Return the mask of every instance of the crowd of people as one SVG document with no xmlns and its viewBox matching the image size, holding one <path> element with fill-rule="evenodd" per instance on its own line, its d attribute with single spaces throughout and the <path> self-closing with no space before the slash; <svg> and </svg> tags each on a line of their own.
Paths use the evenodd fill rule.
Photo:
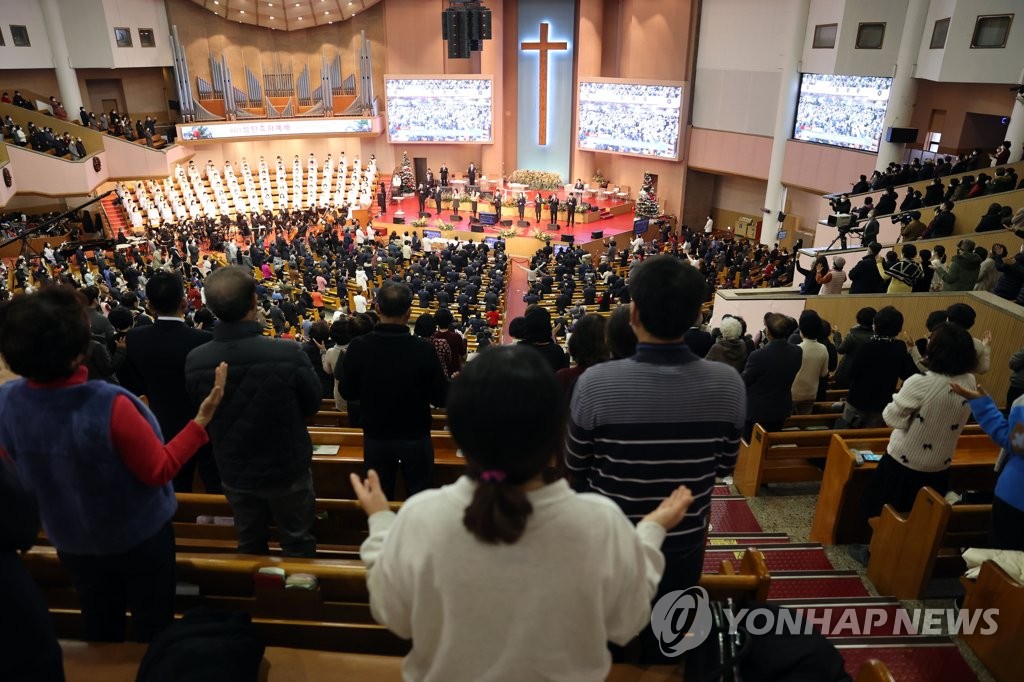
<svg viewBox="0 0 1024 682">
<path fill-rule="evenodd" d="M 580 148 L 596 151 L 609 151 L 666 158 L 676 158 L 678 150 L 679 124 L 682 88 L 675 86 L 589 82 L 579 84 L 578 131 L 578 144 Z"/>
<path fill-rule="evenodd" d="M 711 491 L 716 478 L 731 473 L 741 438 L 757 424 L 776 431 L 790 414 L 807 413 L 833 380 L 850 390 L 838 423 L 852 428 L 887 423 L 896 429 L 863 503 L 867 515 L 886 502 L 903 509 L 922 484 L 945 491 L 947 460 L 971 409 L 998 440 L 1012 428 L 977 387 L 975 374 L 987 371 L 989 338 L 972 339 L 973 310 L 961 303 L 932 317 L 926 339 L 908 341 L 898 309 L 863 310 L 846 338 L 811 310 L 794 319 L 769 313 L 755 335 L 741 318 L 727 317 L 713 333 L 702 328 L 701 309 L 718 269 L 787 254 L 685 230 L 680 237 L 637 243 L 593 258 L 579 249 L 541 250 L 528 268 L 532 287 L 545 294 L 602 284 L 612 295 L 607 314 L 572 314 L 563 324 L 537 303 L 510 324 L 514 347 L 485 343 L 470 355 L 456 316 L 478 294 L 500 296 L 509 264 L 501 242 L 428 244 L 409 234 L 357 240 L 354 229 L 307 226 L 301 237 L 291 237 L 273 217 L 265 240 L 229 233 L 223 266 L 189 248 L 194 235 L 152 234 L 151 257 L 129 248 L 111 266 L 103 253 L 70 258 L 104 283 L 75 291 L 78 273 L 0 307 L 0 351 L 10 369 L 0 393 L 0 440 L 10 501 L 35 496 L 43 526 L 76 581 L 87 639 L 123 640 L 127 607 L 140 640 L 154 636 L 173 620 L 173 491 L 189 490 L 197 469 L 207 491 L 223 491 L 232 507 L 242 553 L 267 554 L 271 519 L 285 556 L 313 556 L 315 493 L 306 418 L 331 396 L 363 430 L 365 475 L 351 481 L 371 527 L 362 549 L 374 618 L 415 644 L 404 665 L 411 676 L 473 677 L 499 656 L 504 637 L 482 637 L 469 656 L 458 643 L 490 627 L 465 609 L 506 610 L 509 604 L 492 582 L 523 586 L 516 599 L 530 607 L 564 603 L 570 582 L 621 604 L 614 612 L 595 612 L 586 633 L 569 627 L 580 615 L 564 608 L 540 631 L 527 619 L 508 619 L 523 647 L 556 641 L 572 669 L 606 670 L 612 658 L 604 643 L 625 644 L 639 633 L 643 661 L 662 660 L 647 617 L 653 599 L 694 585 L 701 574 Z M 1021 548 L 1024 479 L 1016 463 L 1001 474 L 992 529 L 995 546 Z M 432 491 L 431 409 L 446 406 L 449 427 L 468 464 L 457 484 Z M 325 293 L 330 276 L 341 293 L 351 280 L 366 306 L 333 317 L 297 308 L 308 292 Z M 56 420 L 69 418 L 105 439 L 45 438 L 39 434 Z M 46 640 L 45 609 L 30 593 L 16 605 Z M 95 356 L 110 347 L 120 385 L 94 373 Z M 89 582 L 105 572 L 116 555 L 121 570 L 148 580 Z M 411 498 L 396 515 L 388 505 L 399 470 Z M 601 555 L 601 571 L 582 571 L 563 552 Z M 413 319 L 413 301 L 424 294 L 439 308 Z M 920 447 L 933 422 L 943 424 L 941 440 Z M 564 464 L 565 480 L 545 477 L 553 457 Z M 282 340 L 264 334 L 266 326 L 284 317 Z M 569 366 L 556 327 L 564 325 L 574 366 Z M 649 465 L 682 446 L 694 455 Z M 546 577 L 539 584 L 518 568 L 525 564 Z M 456 570 L 468 562 L 487 568 L 467 576 Z M 628 278 L 613 274 L 624 252 Z M 506 664 L 532 670 L 529 656 Z M 54 252 L 49 268 L 68 268 Z M 455 299 L 440 300 L 454 284 Z M 60 459 L 39 456 L 59 449 Z"/>
<path fill-rule="evenodd" d="M 489 142 L 492 137 L 492 82 L 488 79 L 390 79 L 386 81 L 388 137 L 391 142 Z"/>
</svg>

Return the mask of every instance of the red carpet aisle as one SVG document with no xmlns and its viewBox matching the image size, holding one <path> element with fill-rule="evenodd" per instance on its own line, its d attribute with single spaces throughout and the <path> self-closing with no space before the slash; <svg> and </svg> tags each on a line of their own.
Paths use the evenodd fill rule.
<svg viewBox="0 0 1024 682">
<path fill-rule="evenodd" d="M 743 548 L 755 547 L 762 552 L 771 575 L 769 601 L 779 605 L 809 612 L 817 621 L 830 609 L 828 621 L 840 633 L 860 636 L 830 636 L 843 657 L 848 671 L 857 671 L 869 657 L 883 661 L 897 682 L 966 682 L 978 679 L 962 657 L 955 643 L 947 637 L 894 634 L 892 617 L 885 627 L 877 627 L 868 633 L 839 629 L 840 619 L 848 609 L 860 613 L 870 608 L 894 613 L 901 603 L 890 597 L 871 597 L 855 571 L 835 571 L 820 545 L 808 543 L 790 543 L 787 536 L 763 533 L 744 497 L 732 495 L 726 486 L 715 486 L 710 515 L 711 528 L 705 558 L 704 572 L 718 572 L 722 560 L 729 560 L 738 568 Z M 863 616 L 856 622 L 865 623 Z"/>
<path fill-rule="evenodd" d="M 523 297 L 528 289 L 528 274 L 520 266 L 524 268 L 528 266 L 528 261 L 524 258 L 509 258 L 506 276 L 508 278 L 506 308 L 502 334 L 501 343 L 507 344 L 514 341 L 508 334 L 509 323 L 513 318 L 523 315 L 526 307 Z"/>
</svg>

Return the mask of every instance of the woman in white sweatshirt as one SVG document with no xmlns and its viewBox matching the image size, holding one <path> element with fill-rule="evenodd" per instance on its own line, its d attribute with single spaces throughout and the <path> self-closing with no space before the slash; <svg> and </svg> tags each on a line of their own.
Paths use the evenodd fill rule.
<svg viewBox="0 0 1024 682">
<path fill-rule="evenodd" d="M 973 371 L 977 362 L 973 340 L 968 332 L 956 324 L 942 323 L 932 331 L 927 348 L 927 373 L 908 378 L 883 412 L 884 421 L 894 429 L 890 437 L 886 454 L 879 462 L 863 498 L 863 509 L 867 518 L 879 515 L 884 504 L 890 504 L 899 512 L 910 512 L 919 489 L 927 486 L 944 495 L 948 490 L 949 468 L 955 453 L 957 441 L 970 414 L 969 402 L 949 389 L 952 382 L 973 391 L 977 385 Z"/>
<path fill-rule="evenodd" d="M 454 484 L 413 496 L 397 515 L 390 511 L 374 471 L 364 483 L 353 474 L 352 484 L 369 519 L 370 534 L 360 551 L 367 568 L 371 610 L 375 619 L 414 644 L 402 667 L 404 679 L 446 682 L 493 680 L 605 680 L 612 662 L 605 643 L 627 644 L 649 621 L 650 606 L 665 564 L 660 548 L 666 529 L 677 525 L 693 498 L 682 486 L 634 527 L 614 503 L 598 495 L 573 493 L 564 479 L 545 484 L 544 473 L 560 451 L 564 432 L 564 401 L 546 360 L 525 345 L 493 348 L 465 367 L 450 387 L 447 408 L 451 433 L 467 459 L 467 473 Z"/>
</svg>

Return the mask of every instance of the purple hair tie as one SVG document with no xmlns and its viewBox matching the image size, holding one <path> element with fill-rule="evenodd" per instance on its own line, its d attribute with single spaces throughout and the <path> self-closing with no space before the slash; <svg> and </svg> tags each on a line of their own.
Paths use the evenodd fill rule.
<svg viewBox="0 0 1024 682">
<path fill-rule="evenodd" d="M 492 483 L 502 483 L 506 478 L 506 473 L 500 470 L 488 470 L 481 473 L 480 477 L 482 481 Z"/>
</svg>

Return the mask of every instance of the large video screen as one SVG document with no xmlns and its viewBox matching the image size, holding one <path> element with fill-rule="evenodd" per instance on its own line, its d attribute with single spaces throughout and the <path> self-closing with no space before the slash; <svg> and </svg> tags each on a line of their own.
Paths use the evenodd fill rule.
<svg viewBox="0 0 1024 682">
<path fill-rule="evenodd" d="M 492 143 L 492 96 L 493 84 L 491 78 L 461 78 L 385 76 L 388 142 L 449 143 Z"/>
<path fill-rule="evenodd" d="M 886 77 L 849 76 L 803 73 L 802 77 L 794 128 L 794 139 L 832 145 L 873 152 L 877 152 L 890 92 L 892 79 Z"/>
<path fill-rule="evenodd" d="M 678 159 L 679 134 L 683 92 L 683 84 L 644 84 L 625 80 L 617 81 L 604 79 L 580 82 L 578 97 L 578 122 L 577 147 L 582 150 L 611 152 L 674 160 Z"/>
</svg>

